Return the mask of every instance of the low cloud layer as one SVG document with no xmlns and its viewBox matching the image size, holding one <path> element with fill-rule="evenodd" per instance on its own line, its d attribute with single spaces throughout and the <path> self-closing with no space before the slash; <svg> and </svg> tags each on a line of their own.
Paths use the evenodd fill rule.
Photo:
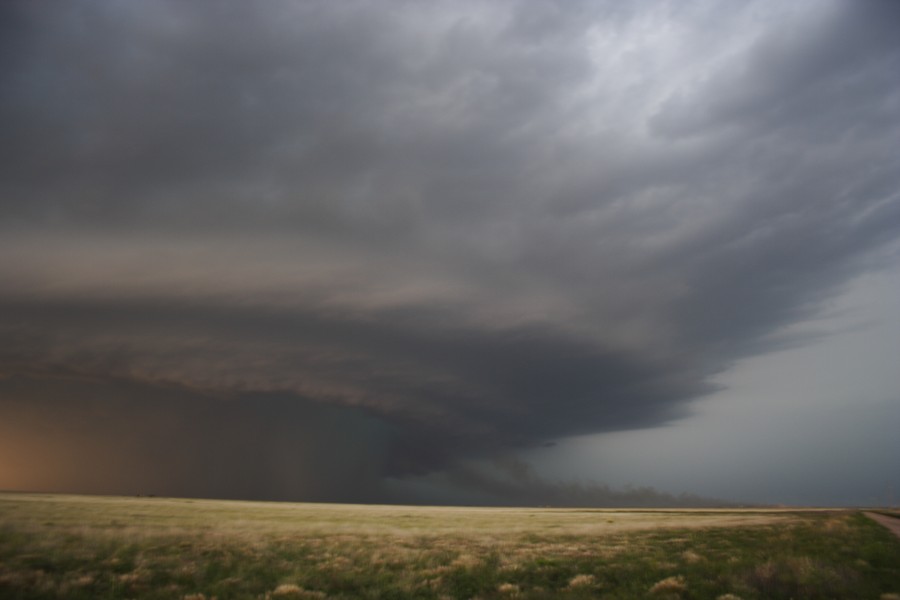
<svg viewBox="0 0 900 600">
<path fill-rule="evenodd" d="M 34 410 L 67 431 L 75 395 L 95 392 L 123 423 L 149 413 L 186 415 L 219 401 L 235 419 L 281 426 L 279 456 L 297 455 L 298 473 L 319 458 L 329 474 L 295 475 L 296 481 L 329 481 L 321 491 L 272 483 L 293 477 L 281 471 L 221 488 L 202 477 L 166 493 L 363 500 L 377 498 L 378 481 L 457 471 L 465 460 L 489 458 L 578 434 L 654 427 L 689 415 L 691 401 L 711 392 L 710 378 L 743 357 L 799 341 L 783 333 L 857 276 L 895 260 L 900 229 L 900 44 L 896 36 L 900 12 L 891 1 L 718 2 L 282 2 L 9 2 L 2 9 L 0 115 L 6 141 L 0 151 L 0 358 L 3 411 L 20 416 L 20 433 L 37 427 Z M 262 437 L 229 436 L 219 454 L 209 449 L 224 423 L 193 421 L 195 440 L 175 439 L 173 449 L 211 454 L 203 465 L 283 461 L 254 455 Z M 169 435 L 168 425 L 149 419 L 136 436 Z M 313 434 L 324 418 L 333 436 Z M 110 433 L 110 448 L 126 444 Z"/>
</svg>

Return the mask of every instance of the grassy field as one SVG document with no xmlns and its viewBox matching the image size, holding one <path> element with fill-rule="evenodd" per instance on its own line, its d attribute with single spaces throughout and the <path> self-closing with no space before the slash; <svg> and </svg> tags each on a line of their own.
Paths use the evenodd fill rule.
<svg viewBox="0 0 900 600">
<path fill-rule="evenodd" d="M 839 598 L 900 600 L 900 541 L 857 512 L 766 510 L 676 511 L 432 508 L 236 502 L 154 498 L 126 498 L 0 493 L 0 598 L 172 598 L 197 600 L 243 598 L 671 598 L 676 599 Z"/>
</svg>

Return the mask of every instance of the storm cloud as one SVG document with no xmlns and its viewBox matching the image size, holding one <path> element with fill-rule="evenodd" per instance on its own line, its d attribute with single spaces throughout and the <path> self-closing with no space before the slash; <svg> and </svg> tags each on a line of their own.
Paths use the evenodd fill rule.
<svg viewBox="0 0 900 600">
<path fill-rule="evenodd" d="M 575 435 L 656 427 L 690 415 L 692 402 L 715 389 L 711 378 L 743 358 L 804 341 L 790 327 L 811 316 L 855 277 L 896 262 L 900 229 L 900 9 L 886 1 L 712 2 L 381 2 L 369 1 L 173 2 L 5 2 L 0 81 L 0 334 L 1 411 L 29 431 L 47 410 L 60 433 L 85 396 L 107 406 L 116 429 L 133 420 L 137 440 L 171 435 L 172 450 L 144 460 L 133 442 L 108 434 L 108 449 L 129 447 L 136 465 L 195 454 L 194 472 L 217 472 L 211 465 L 231 464 L 247 478 L 173 477 L 164 493 L 310 499 L 381 499 L 380 481 L 460 472 L 465 461 L 492 458 Z M 253 464 L 287 465 L 294 455 L 298 466 L 254 473 Z M 101 487 L 109 491 L 127 479 L 113 471 Z M 180 414 L 190 436 L 163 419 Z M 102 421 L 94 421 L 89 438 L 104 438 Z M 248 433 L 218 436 L 248 422 Z"/>
</svg>

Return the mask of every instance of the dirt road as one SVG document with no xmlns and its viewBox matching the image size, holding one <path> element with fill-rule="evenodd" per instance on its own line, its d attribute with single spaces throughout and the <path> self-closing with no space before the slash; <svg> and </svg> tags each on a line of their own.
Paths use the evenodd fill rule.
<svg viewBox="0 0 900 600">
<path fill-rule="evenodd" d="M 900 537 L 900 518 L 891 517 L 871 512 L 865 512 L 864 514 L 868 517 L 884 526 L 897 536 Z"/>
</svg>

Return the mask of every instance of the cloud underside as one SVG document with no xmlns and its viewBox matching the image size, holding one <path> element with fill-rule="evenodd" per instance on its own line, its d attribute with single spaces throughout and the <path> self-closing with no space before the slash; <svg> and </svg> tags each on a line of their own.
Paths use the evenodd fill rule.
<svg viewBox="0 0 900 600">
<path fill-rule="evenodd" d="M 3 8 L 0 117 L 5 132 L 0 167 L 0 371 L 6 391 L 4 411 L 34 425 L 31 410 L 68 390 L 101 398 L 124 427 L 129 415 L 177 413 L 195 424 L 179 444 L 200 448 L 223 423 L 189 416 L 215 398 L 233 419 L 280 430 L 278 455 L 335 456 L 333 497 L 365 499 L 352 483 L 420 475 L 577 434 L 659 426 L 688 414 L 690 401 L 710 392 L 709 378 L 740 358 L 793 341 L 785 332 L 817 312 L 842 285 L 894 258 L 900 225 L 899 12 L 892 2 L 752 2 L 726 9 L 714 2 L 457 2 L 418 4 L 371 2 L 171 2 L 147 4 L 11 2 Z M 147 417 L 137 436 L 149 437 L 166 420 Z M 264 434 L 245 434 L 236 445 L 261 447 Z"/>
</svg>

